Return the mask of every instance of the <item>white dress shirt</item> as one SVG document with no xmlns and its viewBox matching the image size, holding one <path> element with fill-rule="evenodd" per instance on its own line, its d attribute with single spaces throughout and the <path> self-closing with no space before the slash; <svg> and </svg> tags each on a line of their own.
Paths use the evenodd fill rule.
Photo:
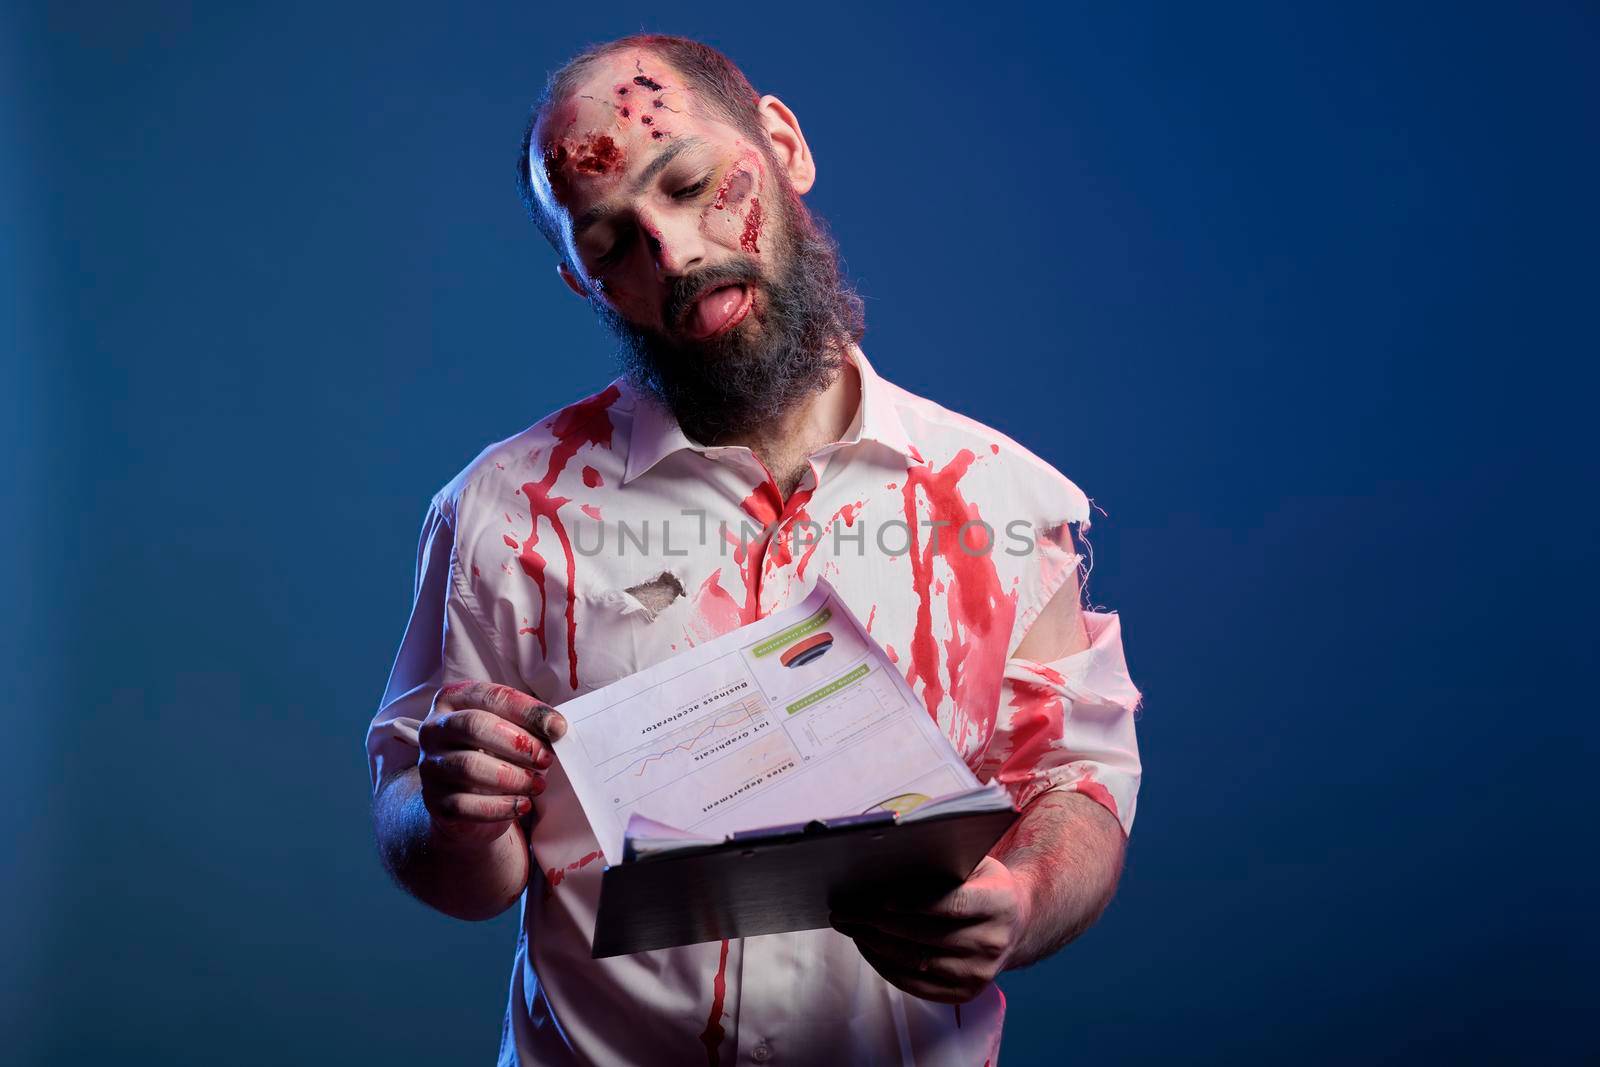
<svg viewBox="0 0 1600 1067">
<path fill-rule="evenodd" d="M 744 446 L 706 447 L 689 440 L 668 412 L 622 380 L 487 449 L 432 499 L 419 542 L 413 612 L 367 742 L 373 779 L 418 761 L 418 728 L 442 685 L 469 678 L 505 683 L 554 705 L 627 676 L 692 645 L 801 600 L 823 574 L 900 667 L 952 744 L 983 781 L 999 777 L 1021 806 L 1049 788 L 1079 791 L 1101 803 L 1131 830 L 1140 773 L 1133 719 L 1139 695 L 1127 674 L 1117 615 L 1087 612 L 1091 648 L 1045 665 L 1010 656 L 1041 609 L 1081 561 L 1066 530 L 1089 527 L 1090 503 L 1074 483 L 1005 435 L 890 384 L 851 346 L 862 388 L 860 409 L 843 439 L 811 453 L 809 471 L 786 502 L 758 457 Z M 558 764 L 536 802 L 530 845 L 535 872 L 526 891 L 499 1064 L 997 1064 L 1005 1002 L 995 984 L 959 1008 L 906 995 L 877 976 L 849 939 L 831 930 L 760 936 L 595 960 L 589 954 L 604 859 Z"/>
</svg>

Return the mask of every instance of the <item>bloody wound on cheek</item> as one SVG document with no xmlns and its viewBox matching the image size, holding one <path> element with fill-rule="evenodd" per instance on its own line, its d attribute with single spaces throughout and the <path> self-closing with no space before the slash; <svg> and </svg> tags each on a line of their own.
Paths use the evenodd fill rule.
<svg viewBox="0 0 1600 1067">
<path fill-rule="evenodd" d="M 753 177 L 748 171 L 740 170 L 732 173 L 726 177 L 717 190 L 712 205 L 714 209 L 722 210 L 730 203 L 736 206 L 748 196 L 753 186 Z"/>
<path fill-rule="evenodd" d="M 750 208 L 740 240 L 741 248 L 745 251 L 759 254 L 760 250 L 757 243 L 759 238 L 762 219 L 762 210 L 758 199 L 752 198 L 750 202 Z"/>
</svg>

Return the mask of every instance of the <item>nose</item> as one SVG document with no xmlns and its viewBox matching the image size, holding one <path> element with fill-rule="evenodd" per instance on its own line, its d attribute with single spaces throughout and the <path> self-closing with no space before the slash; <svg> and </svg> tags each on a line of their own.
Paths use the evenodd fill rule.
<svg viewBox="0 0 1600 1067">
<path fill-rule="evenodd" d="M 640 214 L 640 224 L 645 236 L 645 241 L 658 274 L 664 277 L 681 276 L 704 262 L 704 240 L 698 226 L 685 219 L 676 219 L 659 212 L 645 211 Z"/>
</svg>

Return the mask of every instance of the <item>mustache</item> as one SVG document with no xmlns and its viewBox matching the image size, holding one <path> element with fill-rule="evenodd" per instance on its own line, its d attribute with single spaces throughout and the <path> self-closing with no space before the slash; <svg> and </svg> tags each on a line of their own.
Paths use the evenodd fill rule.
<svg viewBox="0 0 1600 1067">
<path fill-rule="evenodd" d="M 633 386 L 671 411 L 689 438 L 710 444 L 767 422 L 829 385 L 845 363 L 844 344 L 859 340 L 865 329 L 863 300 L 842 274 L 837 246 L 823 224 L 807 211 L 793 188 L 785 184 L 774 218 L 783 220 L 772 235 L 770 253 L 761 259 L 742 257 L 666 280 L 660 330 L 632 323 L 603 300 L 591 301 L 597 317 L 617 338 L 620 367 Z M 759 288 L 764 298 L 755 313 L 760 330 L 736 330 L 706 341 L 689 341 L 684 326 L 696 301 L 715 288 L 734 283 Z"/>
<path fill-rule="evenodd" d="M 753 261 L 741 260 L 702 269 L 676 278 L 670 283 L 663 305 L 663 319 L 670 329 L 677 330 L 682 328 L 696 302 L 711 291 L 724 286 L 736 284 L 751 288 L 764 280 L 760 267 Z"/>
</svg>

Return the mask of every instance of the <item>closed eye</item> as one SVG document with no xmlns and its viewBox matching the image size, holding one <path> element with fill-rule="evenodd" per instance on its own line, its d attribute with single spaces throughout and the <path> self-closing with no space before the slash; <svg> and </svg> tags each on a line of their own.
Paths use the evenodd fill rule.
<svg viewBox="0 0 1600 1067">
<path fill-rule="evenodd" d="M 673 195 L 674 200 L 688 200 L 703 193 L 709 186 L 715 174 L 708 174 L 698 181 L 677 191 Z M 619 237 L 608 251 L 597 258 L 597 264 L 604 266 L 612 265 L 621 258 L 629 242 L 625 237 Z"/>
<path fill-rule="evenodd" d="M 712 176 L 708 174 L 692 185 L 679 190 L 673 194 L 674 198 L 679 200 L 692 198 L 702 192 L 709 186 Z"/>
<path fill-rule="evenodd" d="M 604 266 L 612 265 L 620 259 L 629 241 L 624 237 L 619 237 L 605 253 L 597 258 L 597 263 Z"/>
</svg>

